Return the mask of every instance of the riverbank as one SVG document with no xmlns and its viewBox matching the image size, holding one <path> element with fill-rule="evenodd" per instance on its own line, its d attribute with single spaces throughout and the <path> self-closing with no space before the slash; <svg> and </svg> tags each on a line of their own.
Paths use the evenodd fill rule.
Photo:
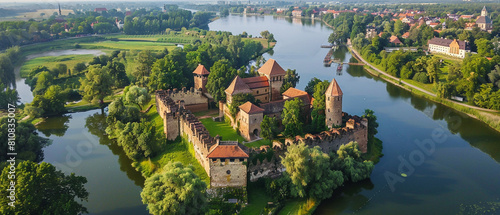
<svg viewBox="0 0 500 215">
<path fill-rule="evenodd" d="M 500 133 L 500 111 L 493 110 L 477 107 L 451 100 L 437 97 L 434 93 L 428 91 L 406 82 L 382 71 L 371 64 L 361 57 L 361 56 L 356 50 L 351 47 L 348 47 L 353 56 L 359 61 L 365 63 L 364 70 L 371 74 L 371 75 L 379 77 L 392 84 L 408 91 L 414 94 L 425 98 L 444 105 L 454 109 L 467 115 L 471 117 L 479 120 L 486 124 Z"/>
</svg>

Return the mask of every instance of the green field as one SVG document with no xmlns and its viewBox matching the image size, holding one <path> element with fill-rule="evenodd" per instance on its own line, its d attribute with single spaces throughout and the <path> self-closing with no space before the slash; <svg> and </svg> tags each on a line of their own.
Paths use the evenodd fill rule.
<svg viewBox="0 0 500 215">
<path fill-rule="evenodd" d="M 223 141 L 227 141 L 236 140 L 241 143 L 245 142 L 246 140 L 233 129 L 229 123 L 225 122 L 216 122 L 211 119 L 213 118 L 206 118 L 200 120 L 209 132 L 211 136 L 215 137 L 217 135 L 221 136 Z M 253 142 L 249 143 L 246 143 L 245 146 L 250 147 L 259 147 L 263 145 L 271 145 L 271 141 L 267 140 L 260 140 L 258 141 Z"/>
<path fill-rule="evenodd" d="M 85 63 L 91 61 L 94 56 L 95 55 L 89 54 L 87 55 L 73 55 L 55 56 L 57 57 L 52 56 L 48 56 L 35 58 L 27 61 L 22 66 L 20 71 L 21 77 L 26 77 L 32 69 L 37 67 L 40 66 L 45 66 L 49 69 L 53 69 L 58 64 L 66 64 L 68 69 L 73 70 L 74 66 L 78 63 L 84 62 Z"/>
<path fill-rule="evenodd" d="M 209 186 L 210 182 L 209 178 L 205 171 L 198 161 L 194 155 L 194 150 L 192 145 L 185 137 L 181 137 L 174 141 L 168 141 L 165 151 L 154 157 L 149 160 L 144 160 L 140 162 L 134 162 L 133 166 L 139 171 L 141 172 L 143 176 L 147 178 L 154 173 L 160 171 L 163 166 L 170 162 L 180 162 L 186 165 L 192 165 L 195 170 L 194 172 Z M 158 114 L 154 105 L 147 113 L 147 119 L 155 124 L 157 135 L 163 135 L 163 120 Z M 154 95 L 150 104 L 155 102 Z"/>
<path fill-rule="evenodd" d="M 81 47 L 87 49 L 104 49 L 127 50 L 153 50 L 160 51 L 165 49 L 166 48 L 170 50 L 172 50 L 176 48 L 175 44 L 169 43 L 154 42 L 144 41 L 101 41 L 103 42 L 81 43 L 80 42 Z"/>
<path fill-rule="evenodd" d="M 166 35 L 159 34 L 151 35 L 117 35 L 107 36 L 104 38 L 108 39 L 112 39 L 123 41 L 148 41 L 152 42 L 173 43 L 177 43 L 186 44 L 191 43 L 195 40 L 197 39 L 201 39 L 197 32 L 193 32 L 193 34 L 186 35 L 186 34 L 177 33 L 173 33 Z"/>
</svg>

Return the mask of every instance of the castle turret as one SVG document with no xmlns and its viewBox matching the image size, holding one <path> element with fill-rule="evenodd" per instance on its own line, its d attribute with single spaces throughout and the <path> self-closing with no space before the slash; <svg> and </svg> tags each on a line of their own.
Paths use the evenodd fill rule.
<svg viewBox="0 0 500 215">
<path fill-rule="evenodd" d="M 208 79 L 209 71 L 202 65 L 200 63 L 193 73 L 194 75 L 194 85 L 196 90 L 200 90 L 205 93 L 207 92 L 206 87 L 205 87 L 207 83 Z"/>
<path fill-rule="evenodd" d="M 333 79 L 330 84 L 325 93 L 325 102 L 326 106 L 325 111 L 325 122 L 328 127 L 331 128 L 334 126 L 341 126 L 342 124 L 342 99 L 343 93 L 341 89 L 335 79 Z"/>
</svg>

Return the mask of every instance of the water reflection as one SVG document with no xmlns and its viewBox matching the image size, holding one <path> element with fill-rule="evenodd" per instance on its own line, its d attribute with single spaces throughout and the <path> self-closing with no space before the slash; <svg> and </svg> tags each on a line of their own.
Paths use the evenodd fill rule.
<svg viewBox="0 0 500 215">
<path fill-rule="evenodd" d="M 53 135 L 60 137 L 64 136 L 69 127 L 68 124 L 71 117 L 71 115 L 63 115 L 65 116 L 55 117 L 51 117 L 47 118 L 36 126 L 37 129 L 47 137 L 49 137 Z"/>
<path fill-rule="evenodd" d="M 96 135 L 99 139 L 99 143 L 102 145 L 106 145 L 111 151 L 114 155 L 118 155 L 118 161 L 120 165 L 120 170 L 126 173 L 129 179 L 131 179 L 138 186 L 143 188 L 145 179 L 132 165 L 133 161 L 128 158 L 122 148 L 114 141 L 109 139 L 106 134 L 105 130 L 107 126 L 106 119 L 106 115 L 99 113 L 95 113 L 85 119 L 85 126 L 91 134 Z"/>
</svg>

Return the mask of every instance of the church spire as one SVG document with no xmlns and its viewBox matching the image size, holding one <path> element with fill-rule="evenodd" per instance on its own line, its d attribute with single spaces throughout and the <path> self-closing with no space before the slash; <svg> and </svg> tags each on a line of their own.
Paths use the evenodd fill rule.
<svg viewBox="0 0 500 215">
<path fill-rule="evenodd" d="M 488 13 L 485 6 L 484 6 L 481 12 L 481 16 L 488 16 Z"/>
</svg>

